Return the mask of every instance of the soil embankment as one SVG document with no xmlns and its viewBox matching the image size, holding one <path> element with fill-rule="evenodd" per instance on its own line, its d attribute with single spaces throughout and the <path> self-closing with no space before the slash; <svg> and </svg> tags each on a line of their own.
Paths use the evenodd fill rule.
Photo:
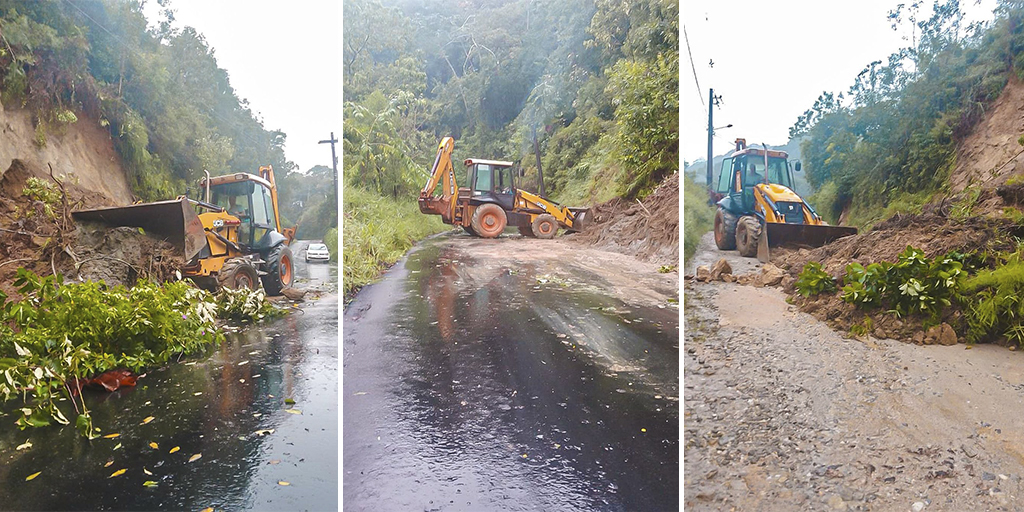
<svg viewBox="0 0 1024 512">
<path fill-rule="evenodd" d="M 108 131 L 93 120 L 83 119 L 65 127 L 61 133 L 47 133 L 45 145 L 38 145 L 30 113 L 0 107 L 0 130 L 4 131 L 0 143 L 0 173 L 0 291 L 16 296 L 12 284 L 18 268 L 23 267 L 39 274 L 62 273 L 71 278 L 107 279 L 109 284 L 130 284 L 141 275 L 162 275 L 160 250 L 151 246 L 158 243 L 138 234 L 112 234 L 99 241 L 94 235 L 75 232 L 75 226 L 67 215 L 74 208 L 126 205 L 132 202 L 131 190 L 119 156 L 115 150 Z M 49 204 L 25 194 L 33 178 L 47 184 L 55 194 L 63 194 L 61 201 Z M 102 250 L 103 244 L 110 245 L 110 236 L 119 239 L 115 250 Z"/>
</svg>

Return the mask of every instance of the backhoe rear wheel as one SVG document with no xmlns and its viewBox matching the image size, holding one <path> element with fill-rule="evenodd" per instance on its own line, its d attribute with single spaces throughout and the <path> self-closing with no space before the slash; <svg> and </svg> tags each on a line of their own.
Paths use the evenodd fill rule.
<svg viewBox="0 0 1024 512">
<path fill-rule="evenodd" d="M 732 250 L 736 248 L 736 240 L 737 216 L 719 207 L 716 212 L 714 219 L 714 239 L 719 250 Z"/>
<path fill-rule="evenodd" d="M 492 203 L 479 205 L 474 213 L 471 224 L 474 231 L 480 236 L 484 238 L 496 238 L 502 233 L 506 226 L 507 220 L 504 210 L 499 206 Z"/>
<path fill-rule="evenodd" d="M 294 278 L 293 258 L 289 247 L 282 243 L 270 250 L 266 258 L 266 275 L 262 277 L 263 286 L 269 296 L 279 295 L 282 290 L 289 287 L 293 284 Z"/>
<path fill-rule="evenodd" d="M 542 239 L 551 239 L 555 237 L 558 228 L 558 224 L 555 218 L 549 214 L 540 214 L 532 221 L 532 229 L 535 236 Z"/>
<path fill-rule="evenodd" d="M 762 229 L 760 221 L 756 217 L 750 216 L 744 216 L 739 219 L 736 229 L 736 245 L 741 256 L 748 257 L 755 257 L 757 254 L 758 241 L 761 235 Z"/>
<path fill-rule="evenodd" d="M 248 260 L 244 258 L 234 258 L 226 261 L 217 275 L 218 284 L 222 288 L 238 289 L 243 288 L 254 290 L 259 288 L 259 279 L 256 270 Z"/>
</svg>

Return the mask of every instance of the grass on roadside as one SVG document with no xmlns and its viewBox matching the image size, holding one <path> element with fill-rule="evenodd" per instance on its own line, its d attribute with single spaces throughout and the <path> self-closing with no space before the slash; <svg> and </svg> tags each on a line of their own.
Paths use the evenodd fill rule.
<svg viewBox="0 0 1024 512">
<path fill-rule="evenodd" d="M 683 241 L 684 249 L 683 258 L 684 262 L 694 254 L 702 236 L 712 229 L 715 209 L 707 204 L 707 193 L 704 187 L 694 182 L 689 175 L 684 174 L 684 237 Z"/>
<path fill-rule="evenodd" d="M 451 228 L 442 223 L 439 216 L 422 214 L 414 197 L 396 199 L 385 197 L 348 185 L 344 193 L 343 216 L 343 289 L 346 297 L 359 288 L 372 282 L 387 268 L 403 256 L 416 241 Z"/>
</svg>

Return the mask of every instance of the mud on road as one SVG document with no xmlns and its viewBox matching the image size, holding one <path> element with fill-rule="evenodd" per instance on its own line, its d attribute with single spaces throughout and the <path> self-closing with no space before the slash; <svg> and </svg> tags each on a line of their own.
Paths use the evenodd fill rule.
<svg viewBox="0 0 1024 512">
<path fill-rule="evenodd" d="M 1024 361 L 1019 354 L 998 346 L 918 346 L 891 340 L 851 339 L 788 304 L 781 290 L 717 282 L 704 283 L 686 282 L 684 290 L 684 507 L 689 510 L 1018 510 L 1024 507 L 1022 481 L 1024 473 L 1024 426 L 1019 417 L 1024 404 Z"/>
</svg>

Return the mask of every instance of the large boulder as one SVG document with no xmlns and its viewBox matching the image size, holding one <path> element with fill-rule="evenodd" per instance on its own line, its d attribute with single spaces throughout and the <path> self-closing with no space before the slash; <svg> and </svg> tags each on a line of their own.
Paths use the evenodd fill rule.
<svg viewBox="0 0 1024 512">
<path fill-rule="evenodd" d="M 730 264 L 723 258 L 717 261 L 712 267 L 710 271 L 710 280 L 714 281 L 721 280 L 723 274 L 732 274 L 732 269 Z"/>
</svg>

